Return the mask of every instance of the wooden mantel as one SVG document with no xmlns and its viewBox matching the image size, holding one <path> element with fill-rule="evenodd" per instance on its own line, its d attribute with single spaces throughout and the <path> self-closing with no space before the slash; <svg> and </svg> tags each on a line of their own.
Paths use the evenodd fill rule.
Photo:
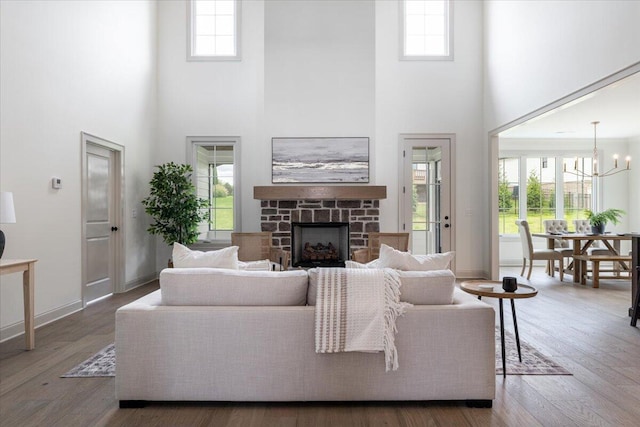
<svg viewBox="0 0 640 427">
<path fill-rule="evenodd" d="M 281 186 L 254 186 L 254 199 L 261 200 L 377 200 L 386 198 L 386 186 L 356 185 L 324 186 L 300 186 L 285 185 Z"/>
</svg>

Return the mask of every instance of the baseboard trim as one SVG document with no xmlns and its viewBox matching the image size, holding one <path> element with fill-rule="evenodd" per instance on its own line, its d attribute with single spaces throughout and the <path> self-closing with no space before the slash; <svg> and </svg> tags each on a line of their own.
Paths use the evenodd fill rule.
<svg viewBox="0 0 640 427">
<path fill-rule="evenodd" d="M 485 279 L 491 276 L 488 272 L 481 270 L 463 270 L 461 271 L 456 271 L 456 279 L 460 280 L 465 279 Z"/>
<path fill-rule="evenodd" d="M 127 292 L 134 289 L 147 284 L 153 281 L 158 279 L 159 275 L 160 274 L 154 273 L 134 280 L 125 284 L 122 292 Z"/>
<path fill-rule="evenodd" d="M 34 322 L 36 329 L 40 327 L 75 313 L 83 309 L 82 300 L 79 300 L 35 316 Z M 0 328 L 0 343 L 24 334 L 24 319 L 13 324 Z M 131 290 L 149 283 L 157 279 L 158 275 L 156 273 L 137 279 L 126 284 L 123 292 L 127 292 Z"/>
<path fill-rule="evenodd" d="M 81 300 L 76 301 L 71 303 L 54 309 L 36 316 L 34 321 L 36 329 L 40 327 L 60 319 L 83 309 Z M 23 320 L 7 326 L 0 329 L 0 343 L 16 337 L 20 335 L 24 335 L 25 329 L 25 324 Z"/>
</svg>

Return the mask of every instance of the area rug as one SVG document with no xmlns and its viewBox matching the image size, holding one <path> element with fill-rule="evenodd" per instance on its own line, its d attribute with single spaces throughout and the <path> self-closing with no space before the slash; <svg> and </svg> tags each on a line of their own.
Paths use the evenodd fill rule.
<svg viewBox="0 0 640 427">
<path fill-rule="evenodd" d="M 98 352 L 93 356 L 75 367 L 65 374 L 60 377 L 62 378 L 95 377 L 115 377 L 115 344 L 112 343 Z"/>
<path fill-rule="evenodd" d="M 511 332 L 505 330 L 505 343 L 507 362 L 507 375 L 573 375 L 564 368 L 525 342 L 521 340 L 522 362 L 519 363 L 515 338 Z M 114 344 L 110 344 L 93 356 L 60 377 L 64 378 L 115 377 L 115 369 L 116 357 Z M 499 329 L 496 329 L 496 374 L 502 375 L 502 365 Z"/>
<path fill-rule="evenodd" d="M 572 375 L 570 372 L 522 340 L 520 338 L 522 362 L 519 361 L 515 336 L 509 331 L 505 331 L 506 370 L 508 375 Z M 503 371 L 499 328 L 496 328 L 496 375 L 502 375 Z"/>
</svg>

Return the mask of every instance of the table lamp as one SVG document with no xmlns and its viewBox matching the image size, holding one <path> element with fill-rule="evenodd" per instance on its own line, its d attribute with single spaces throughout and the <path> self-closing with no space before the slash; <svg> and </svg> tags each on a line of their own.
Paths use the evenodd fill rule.
<svg viewBox="0 0 640 427">
<path fill-rule="evenodd" d="M 11 223 L 16 223 L 15 211 L 14 206 L 13 200 L 13 196 L 11 192 L 0 192 L 0 223 L 4 224 Z M 4 251 L 5 245 L 5 236 L 1 229 L 0 232 L 0 259 Z"/>
</svg>

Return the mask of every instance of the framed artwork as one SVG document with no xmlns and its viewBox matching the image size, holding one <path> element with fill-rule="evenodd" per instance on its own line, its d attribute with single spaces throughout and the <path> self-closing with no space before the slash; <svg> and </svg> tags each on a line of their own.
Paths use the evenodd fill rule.
<svg viewBox="0 0 640 427">
<path fill-rule="evenodd" d="M 369 183 L 369 137 L 320 137 L 318 138 L 272 138 L 272 183 Z"/>
</svg>

